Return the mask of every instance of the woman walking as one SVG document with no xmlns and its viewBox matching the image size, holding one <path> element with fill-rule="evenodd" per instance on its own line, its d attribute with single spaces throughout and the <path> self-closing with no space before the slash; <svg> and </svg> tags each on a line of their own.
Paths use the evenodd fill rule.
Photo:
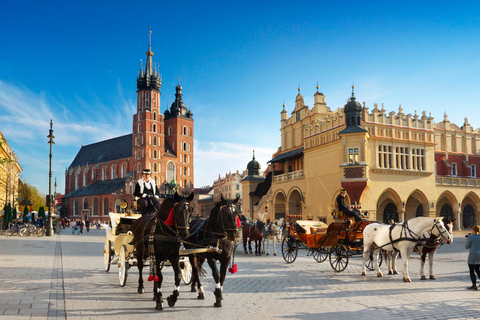
<svg viewBox="0 0 480 320">
<path fill-rule="evenodd" d="M 479 235 L 480 230 L 480 226 L 476 225 L 477 226 L 473 226 L 471 233 L 466 240 L 465 247 L 467 249 L 469 249 L 468 263 L 472 285 L 471 287 L 467 287 L 467 289 L 472 290 L 477 290 L 476 281 L 476 274 L 480 279 L 480 233 Z"/>
</svg>

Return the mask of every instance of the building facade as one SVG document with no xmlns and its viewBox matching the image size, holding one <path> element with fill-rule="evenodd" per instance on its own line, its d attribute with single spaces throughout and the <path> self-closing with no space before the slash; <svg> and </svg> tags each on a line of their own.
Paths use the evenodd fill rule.
<svg viewBox="0 0 480 320">
<path fill-rule="evenodd" d="M 161 77 L 157 66 L 152 65 L 151 32 L 150 36 L 145 67 L 141 65 L 137 78 L 137 109 L 133 117 L 132 133 L 81 147 L 77 155 L 65 173 L 65 195 L 62 199 L 63 210 L 70 217 L 107 220 L 109 212 L 119 211 L 122 200 L 133 205 L 133 194 L 136 181 L 141 178 L 143 169 L 150 169 L 161 193 L 186 192 L 193 192 L 194 180 L 193 150 L 194 128 L 193 114 L 183 104 L 183 89 L 179 82 L 176 88 L 175 100 L 162 116 L 160 109 L 161 87 Z"/>
<path fill-rule="evenodd" d="M 267 209 L 269 219 L 284 217 L 288 220 L 303 219 L 333 221 L 332 213 L 335 209 L 336 199 L 341 189 L 347 190 L 348 201 L 359 206 L 372 220 L 389 221 L 403 221 L 416 216 L 447 216 L 456 218 L 456 229 L 467 228 L 479 222 L 480 198 L 480 180 L 476 169 L 480 163 L 480 129 L 473 130 L 466 118 L 462 127 L 450 123 L 446 114 L 442 122 L 435 123 L 433 117 L 427 116 L 425 111 L 420 114 L 404 114 L 401 105 L 396 112 L 387 112 L 383 106 L 374 105 L 372 110 L 357 102 L 352 88 L 352 97 L 343 107 L 332 111 L 327 105 L 325 97 L 316 87 L 313 109 L 306 106 L 299 90 L 293 111 L 289 115 L 284 107 L 281 113 L 281 146 L 269 162 L 269 170 L 273 177 L 271 186 L 254 205 L 253 210 L 259 212 Z"/>
<path fill-rule="evenodd" d="M 14 151 L 10 147 L 8 143 L 0 131 L 0 215 L 3 213 L 1 212 L 7 203 L 11 203 L 13 209 L 15 206 L 18 210 L 19 205 L 17 200 L 18 196 L 19 174 L 23 171 L 19 163 L 18 158 Z"/>
</svg>

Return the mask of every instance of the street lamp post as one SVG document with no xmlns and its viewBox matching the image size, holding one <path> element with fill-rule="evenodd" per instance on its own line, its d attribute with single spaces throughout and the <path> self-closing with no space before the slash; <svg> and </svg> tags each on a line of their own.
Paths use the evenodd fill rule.
<svg viewBox="0 0 480 320">
<path fill-rule="evenodd" d="M 57 205 L 56 202 L 56 189 L 57 185 L 56 178 L 55 176 L 54 192 L 54 199 L 52 199 L 53 207 L 53 213 L 56 214 L 55 210 Z"/>
<path fill-rule="evenodd" d="M 53 225 L 51 208 L 52 200 L 51 189 L 52 167 L 52 145 L 54 144 L 53 137 L 54 139 L 53 132 L 53 128 L 52 130 L 53 123 L 51 119 L 50 126 L 49 135 L 46 137 L 49 138 L 48 144 L 49 143 L 50 144 L 49 165 L 49 191 L 48 212 L 49 210 L 48 216 L 48 220 L 46 228 L 46 236 L 53 236 Z"/>
</svg>

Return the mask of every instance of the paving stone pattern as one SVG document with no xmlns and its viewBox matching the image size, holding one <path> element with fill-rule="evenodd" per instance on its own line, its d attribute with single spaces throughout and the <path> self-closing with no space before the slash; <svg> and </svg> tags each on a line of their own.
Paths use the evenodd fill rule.
<svg viewBox="0 0 480 320">
<path fill-rule="evenodd" d="M 129 270 L 127 284 L 124 288 L 119 286 L 117 265 L 112 265 L 108 274 L 103 267 L 103 255 L 104 231 L 95 229 L 81 235 L 73 235 L 68 228 L 62 234 L 51 237 L 31 238 L 0 236 L 0 319 L 159 319 L 263 319 L 471 319 L 480 318 L 480 291 L 465 290 L 470 283 L 466 261 L 468 253 L 464 248 L 464 232 L 455 232 L 454 244 L 441 246 L 436 256 L 434 269 L 437 280 L 419 281 L 419 257 L 414 253 L 410 262 L 411 283 L 403 283 L 400 275 L 377 278 L 375 272 L 369 272 L 366 278 L 361 276 L 361 256 L 351 258 L 346 270 L 340 273 L 335 272 L 327 261 L 318 263 L 304 251 L 300 251 L 297 260 L 291 264 L 286 264 L 281 255 L 281 246 L 277 244 L 277 256 L 260 256 L 245 255 L 239 246 L 235 258 L 239 270 L 235 275 L 228 274 L 224 289 L 224 308 L 214 308 L 214 283 L 207 265 L 208 275 L 203 280 L 206 296 L 206 300 L 196 300 L 197 294 L 190 292 L 190 287 L 182 284 L 178 301 L 174 308 L 168 307 L 165 300 L 165 310 L 158 312 L 152 299 L 153 284 L 147 282 L 148 268 L 144 269 L 146 294 L 137 294 L 138 271 L 135 267 Z M 169 296 L 173 290 L 173 271 L 167 266 L 164 271 L 163 296 Z M 401 258 L 397 262 L 398 270 L 402 270 Z"/>
</svg>

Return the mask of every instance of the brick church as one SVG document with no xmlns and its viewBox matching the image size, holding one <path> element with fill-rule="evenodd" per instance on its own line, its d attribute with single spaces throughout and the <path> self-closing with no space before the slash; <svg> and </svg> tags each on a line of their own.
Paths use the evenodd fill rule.
<svg viewBox="0 0 480 320">
<path fill-rule="evenodd" d="M 161 193 L 169 194 L 175 191 L 188 192 L 193 191 L 194 181 L 193 147 L 194 137 L 194 124 L 192 112 L 187 109 L 182 99 L 182 87 L 179 82 L 176 88 L 175 100 L 169 109 L 162 114 L 160 110 L 161 86 L 161 76 L 157 67 L 152 64 L 153 53 L 151 49 L 151 30 L 145 67 L 141 66 L 137 79 L 137 111 L 133 116 L 133 130 L 130 134 L 82 146 L 75 158 L 65 172 L 65 195 L 62 202 L 64 208 L 63 217 L 108 221 L 108 212 L 120 211 L 121 201 L 131 202 L 136 181 L 141 177 L 143 168 L 150 169 Z"/>
</svg>

